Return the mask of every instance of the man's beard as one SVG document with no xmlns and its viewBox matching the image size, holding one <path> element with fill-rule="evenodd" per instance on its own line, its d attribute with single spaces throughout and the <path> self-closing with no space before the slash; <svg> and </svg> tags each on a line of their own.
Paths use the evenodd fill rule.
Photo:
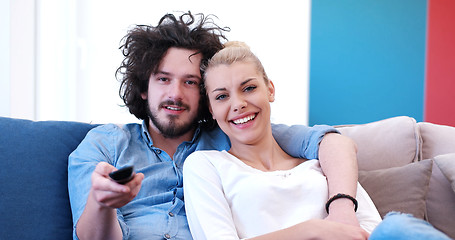
<svg viewBox="0 0 455 240">
<path fill-rule="evenodd" d="M 178 117 L 176 116 L 168 115 L 169 119 L 164 120 L 160 120 L 159 117 L 150 110 L 150 105 L 147 108 L 147 114 L 153 124 L 165 138 L 175 138 L 179 137 L 192 130 L 197 126 L 197 116 L 194 117 L 194 119 L 190 119 L 190 121 L 181 124 L 177 124 L 176 121 Z M 163 104 L 182 106 L 181 102 L 168 102 L 170 101 L 160 104 L 159 108 L 161 108 Z"/>
</svg>

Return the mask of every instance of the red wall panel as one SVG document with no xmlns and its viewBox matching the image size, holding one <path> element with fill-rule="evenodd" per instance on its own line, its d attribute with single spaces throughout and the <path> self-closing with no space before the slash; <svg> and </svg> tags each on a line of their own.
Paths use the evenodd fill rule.
<svg viewBox="0 0 455 240">
<path fill-rule="evenodd" d="M 428 4 L 428 20 L 427 43 L 426 83 L 425 94 L 425 103 L 424 120 L 433 123 L 455 126 L 455 1 L 451 0 L 429 0 Z"/>
</svg>

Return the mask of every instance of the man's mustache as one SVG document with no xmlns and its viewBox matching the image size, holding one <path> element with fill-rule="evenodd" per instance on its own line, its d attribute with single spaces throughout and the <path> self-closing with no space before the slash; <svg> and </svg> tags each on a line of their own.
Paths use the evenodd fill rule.
<svg viewBox="0 0 455 240">
<path fill-rule="evenodd" d="M 182 107 L 186 109 L 189 109 L 190 107 L 189 105 L 185 104 L 181 101 L 178 101 L 168 100 L 163 102 L 158 106 L 161 108 L 163 108 L 165 106 L 169 106 L 169 105 L 178 107 Z"/>
</svg>

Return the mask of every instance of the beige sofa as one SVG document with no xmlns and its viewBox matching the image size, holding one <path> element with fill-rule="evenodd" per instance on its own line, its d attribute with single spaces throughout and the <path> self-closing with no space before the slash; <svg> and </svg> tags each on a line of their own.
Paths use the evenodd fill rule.
<svg viewBox="0 0 455 240">
<path fill-rule="evenodd" d="M 455 128 L 423 122 L 417 123 L 415 119 L 402 116 L 365 124 L 336 126 L 341 133 L 354 139 L 358 146 L 359 181 L 369 194 L 382 216 L 391 211 L 397 211 L 410 213 L 419 218 L 427 220 L 438 229 L 455 239 Z"/>
</svg>

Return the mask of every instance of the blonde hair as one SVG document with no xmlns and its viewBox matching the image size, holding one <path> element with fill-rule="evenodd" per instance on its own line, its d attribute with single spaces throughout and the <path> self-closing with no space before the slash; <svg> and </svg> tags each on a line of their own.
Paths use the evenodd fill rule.
<svg viewBox="0 0 455 240">
<path fill-rule="evenodd" d="M 251 62 L 255 65 L 258 72 L 262 74 L 266 83 L 268 83 L 269 79 L 261 62 L 256 55 L 252 52 L 247 44 L 243 42 L 237 41 L 229 41 L 224 44 L 224 48 L 217 52 L 209 61 L 207 65 L 204 70 L 205 74 L 210 68 L 220 65 L 230 65 L 237 62 Z"/>
</svg>

